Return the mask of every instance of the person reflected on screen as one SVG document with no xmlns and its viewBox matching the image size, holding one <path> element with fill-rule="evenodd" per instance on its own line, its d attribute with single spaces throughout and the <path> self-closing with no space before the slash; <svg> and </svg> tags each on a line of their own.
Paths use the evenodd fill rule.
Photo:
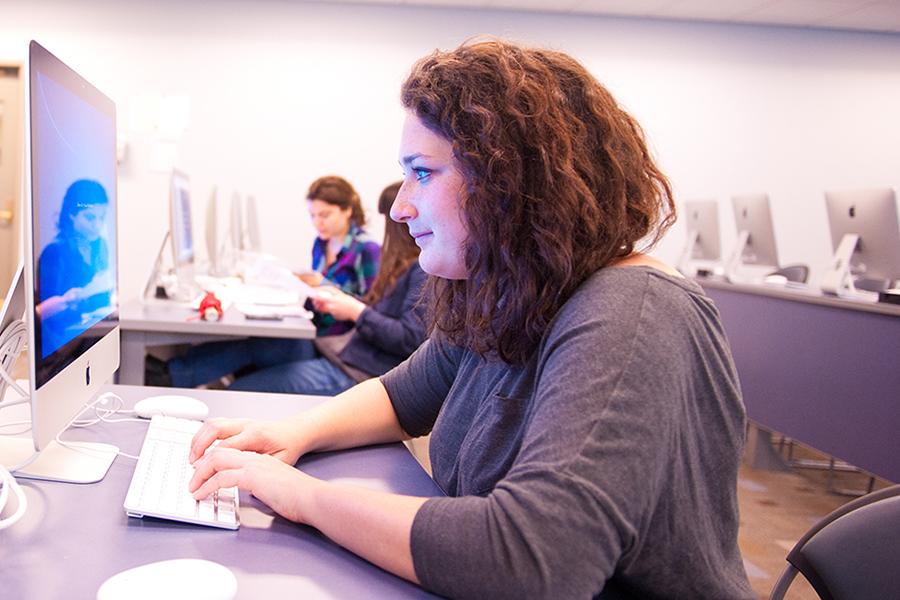
<svg viewBox="0 0 900 600">
<path fill-rule="evenodd" d="M 109 263 L 109 249 L 106 237 L 106 221 L 109 202 L 105 189 L 97 181 L 82 179 L 71 184 L 65 193 L 57 223 L 57 236 L 40 253 L 37 272 L 39 303 L 37 310 L 41 318 L 42 335 L 55 349 L 73 336 L 72 327 L 88 326 L 91 317 L 109 306 L 114 285 Z"/>
<path fill-rule="evenodd" d="M 437 51 L 417 62 L 401 88 L 401 101 L 407 112 L 398 153 L 405 180 L 390 213 L 416 239 L 427 284 L 429 337 L 410 358 L 380 378 L 368 380 L 310 410 L 279 422 L 209 419 L 193 438 L 190 458 L 196 470 L 189 486 L 197 500 L 224 486 L 239 485 L 289 520 L 306 524 L 382 568 L 444 596 L 463 598 L 753 598 L 738 548 L 737 471 L 743 443 L 745 414 L 735 369 L 716 308 L 698 285 L 646 253 L 675 220 L 670 184 L 651 157 L 640 126 L 581 64 L 564 53 L 493 40 L 469 42 L 450 52 Z M 406 439 L 429 433 L 432 476 L 448 497 L 410 497 L 319 480 L 293 467 L 302 454 Z"/>
</svg>

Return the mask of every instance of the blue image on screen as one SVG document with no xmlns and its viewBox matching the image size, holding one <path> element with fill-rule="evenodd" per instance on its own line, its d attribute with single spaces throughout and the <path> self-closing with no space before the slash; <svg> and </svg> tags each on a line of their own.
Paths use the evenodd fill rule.
<svg viewBox="0 0 900 600">
<path fill-rule="evenodd" d="M 34 213 L 38 316 L 40 323 L 41 358 L 45 358 L 87 331 L 115 311 L 117 300 L 115 218 L 116 197 L 115 164 L 107 159 L 115 154 L 115 124 L 111 118 L 42 73 L 37 75 L 38 110 L 34 113 L 36 139 L 32 143 L 40 145 L 40 152 L 34 152 L 38 176 L 35 187 Z"/>
</svg>

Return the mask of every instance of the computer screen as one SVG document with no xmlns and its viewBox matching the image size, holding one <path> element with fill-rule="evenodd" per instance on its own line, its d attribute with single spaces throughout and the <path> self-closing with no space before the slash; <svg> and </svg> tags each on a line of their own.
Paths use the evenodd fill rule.
<svg viewBox="0 0 900 600">
<path fill-rule="evenodd" d="M 213 187 L 207 203 L 205 219 L 205 238 L 208 261 L 208 271 L 210 275 L 219 277 L 226 275 L 219 245 L 219 222 L 218 199 L 217 187 Z"/>
<path fill-rule="evenodd" d="M 244 248 L 244 243 L 243 236 L 244 232 L 243 217 L 243 210 L 241 196 L 238 192 L 234 192 L 231 199 L 230 214 L 230 236 L 232 256 L 237 257 Z"/>
<path fill-rule="evenodd" d="M 26 319 L 29 326 L 30 387 L 34 449 L 44 451 L 119 367 L 119 330 L 118 325 L 116 112 L 114 102 L 36 42 L 29 45 L 28 76 L 26 80 L 25 163 L 25 265 Z M 60 480 L 80 480 L 64 466 L 58 464 Z M 57 478 L 51 464 L 47 478 Z"/>
<path fill-rule="evenodd" d="M 685 202 L 685 215 L 689 238 L 695 237 L 691 253 L 691 259 L 714 261 L 720 259 L 720 236 L 718 214 L 718 202 L 714 200 L 697 200 Z"/>
<path fill-rule="evenodd" d="M 174 169 L 171 175 L 170 192 L 170 227 L 174 264 L 177 270 L 179 266 L 194 263 L 194 248 L 192 222 L 192 214 L 189 179 L 185 174 Z"/>
<path fill-rule="evenodd" d="M 718 261 L 720 257 L 720 236 L 718 216 L 718 203 L 714 200 L 693 200 L 685 202 L 682 218 L 686 224 L 687 236 L 685 244 L 678 266 L 683 273 L 693 274 L 694 270 L 691 265 L 692 261 Z"/>
<path fill-rule="evenodd" d="M 822 289 L 827 292 L 838 294 L 846 292 L 852 293 L 857 289 L 876 291 L 893 285 L 900 277 L 900 228 L 894 189 L 889 188 L 825 192 L 825 198 L 834 255 L 832 262 L 822 282 Z"/>
<path fill-rule="evenodd" d="M 245 203 L 246 214 L 244 221 L 245 230 L 244 241 L 245 249 L 255 252 L 260 252 L 261 244 L 257 205 L 256 200 L 254 196 L 248 196 Z"/>
<path fill-rule="evenodd" d="M 754 194 L 731 197 L 736 229 L 738 233 L 740 251 L 739 258 L 741 263 L 749 265 L 757 265 L 777 268 L 779 263 L 768 194 Z"/>
</svg>

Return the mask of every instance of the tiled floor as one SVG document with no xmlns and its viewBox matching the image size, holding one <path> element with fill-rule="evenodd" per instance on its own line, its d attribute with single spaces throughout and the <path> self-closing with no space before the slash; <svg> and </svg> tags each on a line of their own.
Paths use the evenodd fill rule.
<svg viewBox="0 0 900 600">
<path fill-rule="evenodd" d="M 785 557 L 796 542 L 815 522 L 854 497 L 828 492 L 827 472 L 804 469 L 795 469 L 788 471 L 764 471 L 742 466 L 739 473 L 738 490 L 741 520 L 739 535 L 739 544 L 751 584 L 760 599 L 766 599 L 786 565 Z M 835 473 L 834 488 L 866 488 L 870 477 L 859 473 Z M 802 577 L 798 575 L 785 597 L 790 600 L 817 600 L 818 596 Z M 815 452 L 800 448 L 794 453 L 799 457 L 818 457 Z M 888 482 L 876 480 L 875 490 L 887 486 Z"/>
</svg>

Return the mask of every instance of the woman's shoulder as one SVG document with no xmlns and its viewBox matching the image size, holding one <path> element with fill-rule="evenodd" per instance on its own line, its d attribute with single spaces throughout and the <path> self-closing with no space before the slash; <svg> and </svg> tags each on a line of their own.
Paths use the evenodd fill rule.
<svg viewBox="0 0 900 600">
<path fill-rule="evenodd" d="M 600 269 L 586 280 L 560 310 L 555 321 L 554 329 L 576 327 L 587 322 L 597 322 L 608 328 L 619 328 L 633 326 L 638 322 L 652 319 L 677 320 L 679 314 L 692 311 L 692 307 L 710 302 L 700 287 L 693 281 L 647 265 L 607 267 Z"/>
<path fill-rule="evenodd" d="M 67 251 L 66 244 L 62 241 L 58 239 L 55 239 L 50 243 L 40 252 L 40 261 L 53 260 L 58 259 Z"/>
</svg>

